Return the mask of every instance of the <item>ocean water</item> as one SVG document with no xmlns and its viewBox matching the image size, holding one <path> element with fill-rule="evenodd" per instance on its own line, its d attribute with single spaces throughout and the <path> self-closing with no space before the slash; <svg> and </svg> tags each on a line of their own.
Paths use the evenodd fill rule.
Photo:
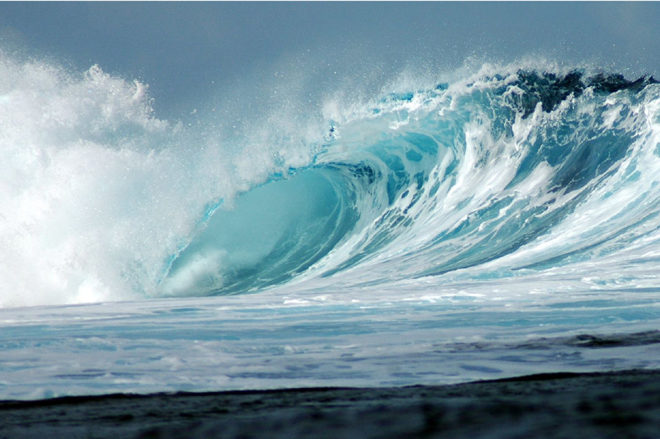
<svg viewBox="0 0 660 439">
<path fill-rule="evenodd" d="M 348 95 L 340 90 L 316 104 L 288 99 L 282 112 L 260 113 L 239 127 L 202 115 L 175 122 L 156 117 L 147 85 L 109 74 L 97 65 L 82 73 L 40 61 L 20 61 L 4 55 L 0 59 L 0 360 L 0 400 L 118 392 L 196 391 L 319 386 L 390 386 L 451 383 L 553 371 L 591 371 L 660 367 L 660 84 L 650 77 L 632 78 L 590 67 L 559 67 L 542 62 L 487 65 L 422 79 L 407 77 L 368 94 Z"/>
</svg>

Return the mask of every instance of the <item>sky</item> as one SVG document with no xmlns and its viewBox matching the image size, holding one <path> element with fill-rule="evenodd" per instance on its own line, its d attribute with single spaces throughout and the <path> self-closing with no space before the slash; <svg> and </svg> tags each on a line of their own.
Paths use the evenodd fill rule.
<svg viewBox="0 0 660 439">
<path fill-rule="evenodd" d="M 209 3 L 114 3 L 22 3 L 1 3 L 0 8 L 0 49 L 6 53 L 51 60 L 75 71 L 83 71 L 96 63 L 105 71 L 128 79 L 135 78 L 149 84 L 157 113 L 166 117 L 188 114 L 203 100 L 220 100 L 228 90 L 249 88 L 249 84 L 272 84 L 279 74 L 297 78 L 301 71 L 307 72 L 307 81 L 325 82 L 328 78 L 379 77 L 411 67 L 449 72 L 469 62 L 490 62 L 507 63 L 526 57 L 541 57 L 563 63 L 587 63 L 633 76 L 644 74 L 660 75 L 660 3 L 372 3 Z"/>
</svg>

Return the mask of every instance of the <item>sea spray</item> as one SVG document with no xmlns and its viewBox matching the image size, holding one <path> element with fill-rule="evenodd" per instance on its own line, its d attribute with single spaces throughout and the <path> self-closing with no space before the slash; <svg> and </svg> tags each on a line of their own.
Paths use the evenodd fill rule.
<svg viewBox="0 0 660 439">
<path fill-rule="evenodd" d="M 82 74 L 73 74 L 60 67 L 34 61 L 20 63 L 4 55 L 0 59 L 0 147 L 3 158 L 0 182 L 0 241 L 3 249 L 0 264 L 0 306 L 76 303 L 159 295 L 158 284 L 166 260 L 188 244 L 191 236 L 199 229 L 203 213 L 224 199 L 228 205 L 238 192 L 246 190 L 286 166 L 286 147 L 261 146 L 255 139 L 242 140 L 243 147 L 238 147 L 215 132 L 199 132 L 180 123 L 160 120 L 154 116 L 147 86 L 137 81 L 129 81 L 106 74 L 97 65 Z"/>
</svg>

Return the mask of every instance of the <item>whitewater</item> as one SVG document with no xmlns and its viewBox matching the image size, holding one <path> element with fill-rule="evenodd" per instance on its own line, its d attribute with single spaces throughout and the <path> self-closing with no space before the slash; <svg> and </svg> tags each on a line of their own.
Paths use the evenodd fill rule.
<svg viewBox="0 0 660 439">
<path fill-rule="evenodd" d="M 549 371 L 592 371 L 660 367 L 658 263 L 660 259 L 660 85 L 651 77 L 631 78 L 592 67 L 560 67 L 545 62 L 486 65 L 421 80 L 407 76 L 370 94 L 330 93 L 319 103 L 299 102 L 291 95 L 279 112 L 258 112 L 240 128 L 200 114 L 176 122 L 157 118 L 147 84 L 110 75 L 96 65 L 81 74 L 46 62 L 18 60 L 0 55 L 0 248 L 0 400 L 103 393 L 327 386 L 373 386 L 452 383 Z"/>
</svg>

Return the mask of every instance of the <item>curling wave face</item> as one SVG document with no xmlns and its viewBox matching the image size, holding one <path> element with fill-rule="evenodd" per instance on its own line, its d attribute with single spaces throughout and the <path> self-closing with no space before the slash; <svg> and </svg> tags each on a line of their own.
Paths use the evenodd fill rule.
<svg viewBox="0 0 660 439">
<path fill-rule="evenodd" d="M 658 110 L 660 88 L 651 77 L 629 82 L 618 75 L 586 76 L 576 70 L 562 75 L 520 70 L 512 74 L 477 77 L 461 83 L 440 85 L 432 89 L 390 95 L 346 120 L 332 123 L 327 141 L 311 163 L 241 196 L 233 210 L 215 212 L 189 246 L 172 260 L 163 283 L 169 291 L 218 294 L 254 291 L 269 285 L 294 280 L 312 288 L 330 284 L 348 288 L 363 285 L 382 285 L 406 279 L 434 279 L 439 282 L 458 276 L 500 278 L 559 268 L 589 272 L 600 268 L 603 283 L 625 276 L 627 270 L 652 270 L 653 254 L 658 251 L 659 203 Z"/>
<path fill-rule="evenodd" d="M 237 294 L 284 286 L 288 289 L 357 288 L 394 288 L 402 282 L 426 288 L 467 281 L 561 277 L 564 284 L 594 277 L 601 284 L 641 288 L 651 281 L 660 248 L 660 86 L 651 77 L 629 82 L 620 76 L 573 71 L 554 73 L 511 66 L 496 73 L 485 69 L 460 81 L 390 94 L 328 114 L 316 137 L 282 138 L 275 127 L 258 141 L 230 139 L 154 118 L 144 85 L 111 77 L 95 67 L 79 78 L 40 64 L 20 64 L 5 60 L 0 66 L 3 84 L 0 88 L 1 149 L 7 159 L 0 187 L 0 240 L 2 246 L 0 306 L 113 300 L 132 297 Z"/>
</svg>

